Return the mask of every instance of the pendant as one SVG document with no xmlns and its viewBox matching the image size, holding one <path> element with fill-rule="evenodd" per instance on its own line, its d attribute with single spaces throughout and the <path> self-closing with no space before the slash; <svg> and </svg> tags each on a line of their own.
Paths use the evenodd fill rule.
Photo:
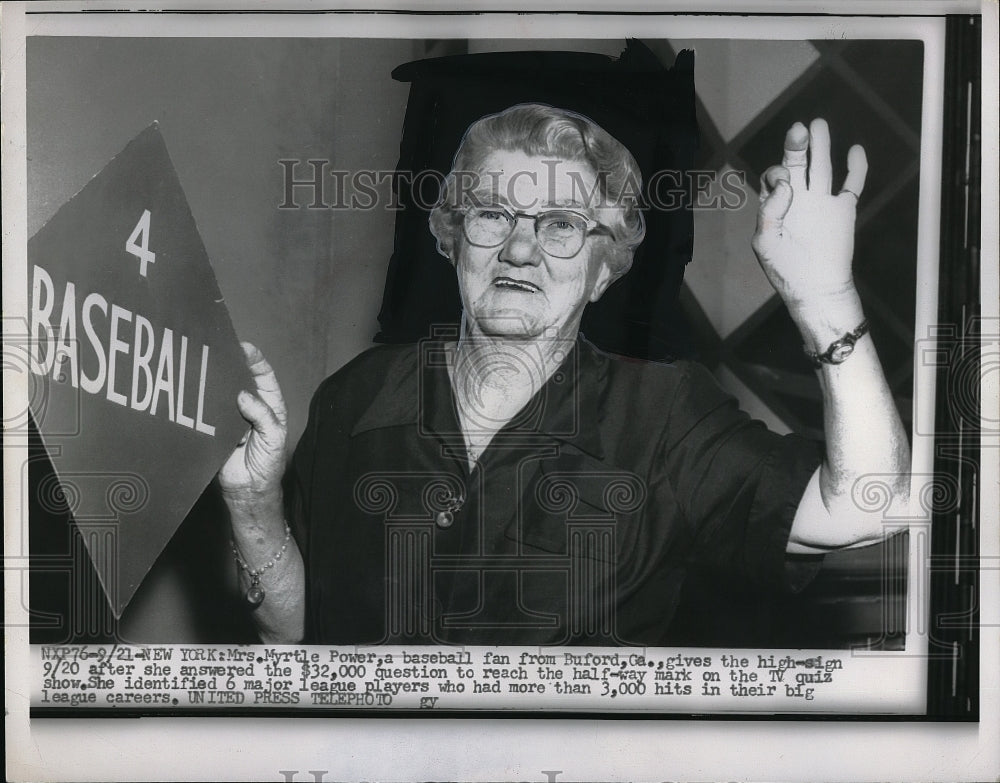
<svg viewBox="0 0 1000 783">
<path fill-rule="evenodd" d="M 264 601 L 266 594 L 264 590 L 259 585 L 259 577 L 254 577 L 251 585 L 245 595 L 245 599 L 248 605 L 254 609 L 258 608 Z"/>
</svg>

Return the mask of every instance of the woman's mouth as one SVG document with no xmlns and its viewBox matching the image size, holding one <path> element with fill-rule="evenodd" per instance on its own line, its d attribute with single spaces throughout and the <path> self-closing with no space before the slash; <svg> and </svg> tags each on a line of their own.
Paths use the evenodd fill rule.
<svg viewBox="0 0 1000 783">
<path fill-rule="evenodd" d="M 493 285 L 503 289 L 520 291 L 528 293 L 537 293 L 541 290 L 537 286 L 529 282 L 506 277 L 498 277 L 493 280 Z"/>
</svg>

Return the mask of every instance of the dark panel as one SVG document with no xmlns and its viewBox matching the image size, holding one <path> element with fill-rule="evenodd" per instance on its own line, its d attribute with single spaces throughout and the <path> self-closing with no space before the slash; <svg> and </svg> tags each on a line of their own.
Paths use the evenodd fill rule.
<svg viewBox="0 0 1000 783">
<path fill-rule="evenodd" d="M 918 199 L 919 195 L 918 180 L 915 176 L 911 181 L 857 232 L 855 249 L 854 274 L 857 280 L 871 289 L 890 307 L 893 314 L 912 331 L 915 320 L 917 250 Z"/>
<path fill-rule="evenodd" d="M 913 77 L 923 71 L 923 41 L 857 41 L 847 45 L 840 57 L 857 72 L 863 76 L 868 84 L 887 105 L 891 107 L 914 132 L 919 132 L 922 106 L 922 79 Z"/>
</svg>

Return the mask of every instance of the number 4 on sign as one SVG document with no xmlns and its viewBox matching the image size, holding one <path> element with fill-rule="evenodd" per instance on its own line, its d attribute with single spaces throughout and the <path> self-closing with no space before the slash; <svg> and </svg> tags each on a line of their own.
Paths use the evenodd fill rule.
<svg viewBox="0 0 1000 783">
<path fill-rule="evenodd" d="M 143 213 L 128 239 L 125 245 L 126 252 L 135 255 L 140 261 L 140 273 L 143 277 L 147 277 L 147 265 L 155 262 L 155 253 L 148 249 L 148 244 L 151 216 L 150 210 L 146 209 Z"/>
</svg>

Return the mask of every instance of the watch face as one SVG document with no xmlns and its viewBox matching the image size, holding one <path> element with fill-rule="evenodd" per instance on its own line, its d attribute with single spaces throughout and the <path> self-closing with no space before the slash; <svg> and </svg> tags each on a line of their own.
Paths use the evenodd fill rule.
<svg viewBox="0 0 1000 783">
<path fill-rule="evenodd" d="M 854 347 L 852 343 L 845 343 L 833 348 L 830 352 L 830 361 L 833 363 L 838 364 L 844 361 L 853 353 Z"/>
</svg>

